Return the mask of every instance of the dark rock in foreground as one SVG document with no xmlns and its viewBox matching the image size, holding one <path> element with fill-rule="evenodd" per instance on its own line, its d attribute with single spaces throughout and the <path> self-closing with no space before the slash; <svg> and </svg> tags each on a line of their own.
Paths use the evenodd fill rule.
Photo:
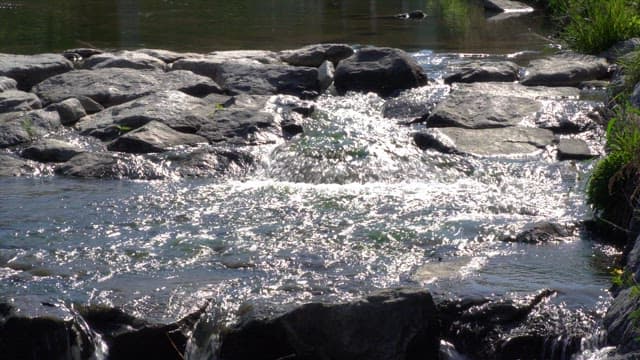
<svg viewBox="0 0 640 360">
<path fill-rule="evenodd" d="M 449 84 L 456 82 L 468 83 L 479 82 L 512 82 L 518 79 L 519 66 L 513 62 L 507 61 L 500 62 L 475 62 L 468 64 L 457 70 L 452 74 L 444 78 L 444 83 Z"/>
<path fill-rule="evenodd" d="M 83 178 L 116 179 L 135 179 L 148 180 L 161 179 L 165 178 L 165 174 L 153 163 L 141 157 L 127 154 L 101 153 L 81 153 L 58 167 L 54 170 L 59 175 Z"/>
<path fill-rule="evenodd" d="M 417 292 L 402 290 L 394 290 L 380 293 L 355 302 L 335 305 L 316 303 L 306 304 L 279 316 L 252 313 L 248 315 L 236 326 L 223 333 L 220 340 L 219 358 L 224 360 L 247 359 L 281 359 L 285 358 L 315 360 L 327 359 L 340 360 L 366 359 L 371 360 L 403 360 L 438 359 L 439 333 L 436 309 L 430 294 L 426 292 Z"/>
<path fill-rule="evenodd" d="M 533 60 L 526 69 L 525 74 L 521 81 L 522 84 L 530 86 L 538 85 L 549 86 L 579 86 L 583 81 L 602 79 L 609 76 L 609 65 L 605 59 L 593 56 L 571 53 L 565 53 L 544 59 Z"/>
<path fill-rule="evenodd" d="M 325 61 L 330 61 L 335 67 L 340 61 L 353 55 L 354 51 L 351 46 L 344 44 L 318 44 L 316 45 L 310 45 L 299 49 L 283 51 L 280 56 L 283 61 L 291 65 L 296 66 L 318 67 Z"/>
<path fill-rule="evenodd" d="M 112 151 L 135 153 L 140 153 L 163 152 L 168 150 L 172 147 L 183 145 L 188 145 L 192 146 L 201 143 L 206 143 L 207 139 L 197 135 L 179 132 L 158 121 L 151 121 L 144 125 L 115 139 L 107 148 Z"/>
<path fill-rule="evenodd" d="M 20 55 L 4 54 L 0 54 L 0 76 L 5 76 L 16 80 L 18 89 L 25 91 L 29 91 L 34 85 L 52 76 L 73 70 L 73 64 L 63 56 L 56 54 Z"/>
<path fill-rule="evenodd" d="M 343 94 L 348 91 L 367 92 L 374 92 L 384 97 L 392 95 L 401 90 L 422 86 L 427 84 L 428 79 L 422 68 L 410 55 L 399 49 L 387 48 L 366 48 L 360 50 L 352 56 L 340 62 L 335 73 L 334 83 L 338 93 Z"/>
<path fill-rule="evenodd" d="M 77 147 L 62 140 L 50 139 L 44 139 L 29 146 L 22 151 L 21 155 L 25 158 L 41 162 L 66 162 L 83 151 Z"/>
</svg>

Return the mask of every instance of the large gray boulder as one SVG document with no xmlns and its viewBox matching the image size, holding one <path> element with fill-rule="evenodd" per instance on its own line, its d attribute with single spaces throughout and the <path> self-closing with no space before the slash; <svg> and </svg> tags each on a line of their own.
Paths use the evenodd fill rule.
<svg viewBox="0 0 640 360">
<path fill-rule="evenodd" d="M 427 84 L 428 79 L 422 68 L 410 55 L 399 49 L 387 48 L 366 48 L 360 50 L 352 56 L 341 61 L 336 68 L 334 83 L 337 91 L 342 94 L 348 91 L 367 92 L 374 92 L 384 97 L 392 95 L 401 90 L 422 86 Z"/>
<path fill-rule="evenodd" d="M 73 69 L 73 64 L 62 55 L 53 54 L 20 55 L 6 54 L 0 54 L 0 76 L 5 76 L 16 80 L 18 89 L 26 91 L 30 90 L 32 86 L 46 79 L 55 75 L 67 72 Z"/>
<path fill-rule="evenodd" d="M 86 59 L 82 63 L 82 67 L 88 69 L 117 68 L 123 68 L 143 70 L 166 70 L 167 66 L 165 62 L 155 57 L 141 52 L 129 51 L 126 50 L 113 53 L 103 53 L 92 56 Z"/>
<path fill-rule="evenodd" d="M 32 175 L 40 170 L 37 163 L 19 158 L 15 156 L 8 153 L 0 153 L 0 177 L 7 176 L 25 176 Z"/>
<path fill-rule="evenodd" d="M 87 112 L 84 105 L 79 99 L 74 98 L 70 98 L 50 106 L 55 109 L 59 113 L 61 121 L 63 125 L 71 125 L 77 122 L 78 120 L 87 115 Z"/>
<path fill-rule="evenodd" d="M 444 82 L 447 84 L 458 82 L 462 83 L 485 82 L 512 82 L 518 79 L 519 66 L 513 62 L 507 61 L 502 61 L 498 62 L 473 62 L 465 65 L 459 68 L 454 72 L 444 78 Z"/>
<path fill-rule="evenodd" d="M 0 148 L 12 146 L 32 141 L 56 130 L 61 127 L 60 117 L 56 111 L 49 111 L 41 109 L 27 112 L 15 112 L 0 114 Z"/>
<path fill-rule="evenodd" d="M 65 141 L 54 139 L 44 139 L 33 144 L 26 148 L 21 152 L 21 156 L 25 158 L 41 162 L 66 162 L 83 151 L 82 149 Z"/>
<path fill-rule="evenodd" d="M 532 86 L 536 85 L 551 86 L 577 86 L 584 81 L 595 80 L 605 78 L 609 76 L 609 65 L 605 59 L 589 55 L 585 55 L 572 53 L 564 53 L 544 59 L 539 59 L 531 61 L 525 72 L 524 76 L 521 81 L 522 84 Z"/>
<path fill-rule="evenodd" d="M 295 66 L 319 67 L 324 61 L 330 61 L 335 67 L 342 60 L 349 57 L 355 53 L 351 46 L 344 44 L 314 44 L 299 49 L 282 51 L 280 56 L 285 63 Z"/>
<path fill-rule="evenodd" d="M 40 99 L 34 94 L 25 92 L 18 90 L 8 90 L 0 92 L 0 113 L 34 110 L 42 107 Z"/>
<path fill-rule="evenodd" d="M 0 91 L 13 90 L 17 88 L 17 81 L 11 78 L 4 76 L 0 76 Z"/>
<path fill-rule="evenodd" d="M 194 121 L 199 121 L 204 125 L 195 133 L 206 138 L 213 143 L 218 143 L 223 142 L 232 144 L 247 145 L 253 145 L 276 142 L 282 136 L 281 132 L 276 123 L 272 114 L 253 110 L 228 108 L 230 109 L 222 109 L 208 114 L 194 115 Z"/>
<path fill-rule="evenodd" d="M 197 75 L 187 71 L 178 71 L 166 72 L 150 70 L 138 70 L 118 68 L 107 68 L 95 70 L 77 70 L 49 78 L 33 88 L 34 92 L 47 103 L 59 102 L 71 97 L 87 97 L 107 107 L 119 104 L 156 92 L 164 90 L 178 90 L 193 95 L 202 96 L 221 91 L 219 87 L 209 78 Z"/>
<path fill-rule="evenodd" d="M 122 153 L 93 153 L 85 152 L 75 156 L 55 169 L 55 172 L 59 175 L 82 178 L 119 179 L 132 179 L 147 180 L 162 179 L 166 177 L 165 172 L 155 164 L 139 156 Z"/>
<path fill-rule="evenodd" d="M 206 143 L 207 139 L 201 136 L 179 132 L 158 121 L 151 121 L 144 125 L 119 137 L 109 144 L 107 148 L 112 151 L 135 153 L 141 153 L 164 152 L 175 146 L 184 145 L 192 146 L 201 143 Z"/>
<path fill-rule="evenodd" d="M 197 131 L 202 125 L 201 119 L 190 116 L 194 110 L 207 105 L 206 101 L 175 90 L 168 90 L 141 97 L 125 103 L 111 107 L 98 113 L 84 117 L 74 126 L 81 134 L 94 136 L 105 140 L 118 136 L 120 132 L 132 130 L 144 125 L 151 121 L 157 121 L 179 131 L 193 133 Z M 215 105 L 207 110 L 215 113 Z"/>
<path fill-rule="evenodd" d="M 277 316 L 258 310 L 248 314 L 234 327 L 222 333 L 220 339 L 219 358 L 223 360 L 258 359 L 296 359 L 319 360 L 327 359 L 340 360 L 366 359 L 371 360 L 402 360 L 437 359 L 439 347 L 439 331 L 435 305 L 430 294 L 426 292 L 401 290 L 393 290 L 379 293 L 354 302 L 336 305 L 317 303 L 306 304 L 286 313 Z"/>
<path fill-rule="evenodd" d="M 475 130 L 449 127 L 450 128 L 432 128 L 414 134 L 414 142 L 422 149 L 431 149 L 446 153 L 465 154 L 483 156 L 510 155 L 527 155 L 535 153 L 552 144 L 554 140 L 554 135 L 551 131 L 537 128 L 519 127 L 513 127 Z"/>
</svg>

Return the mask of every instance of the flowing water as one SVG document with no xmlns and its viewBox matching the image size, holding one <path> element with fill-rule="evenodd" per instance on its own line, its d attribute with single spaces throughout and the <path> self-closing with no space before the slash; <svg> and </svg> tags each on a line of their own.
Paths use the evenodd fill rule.
<svg viewBox="0 0 640 360">
<path fill-rule="evenodd" d="M 32 300 L 117 306 L 150 320 L 173 321 L 195 310 L 208 299 L 230 314 L 247 301 L 264 301 L 276 304 L 348 300 L 381 288 L 403 286 L 422 287 L 447 296 L 519 297 L 550 287 L 559 293 L 545 306 L 556 309 L 558 317 L 579 312 L 595 324 L 608 303 L 609 265 L 614 250 L 593 241 L 587 233 L 576 230 L 566 241 L 537 245 L 502 242 L 500 238 L 541 220 L 573 225 L 591 217 L 584 199 L 584 188 L 592 162 L 556 161 L 552 152 L 544 150 L 530 156 L 481 158 L 442 154 L 418 149 L 411 141 L 415 128 L 381 116 L 385 100 L 371 94 L 353 94 L 343 97 L 324 95 L 315 101 L 316 111 L 306 122 L 304 136 L 250 149 L 260 161 L 248 174 L 209 179 L 171 179 L 162 181 L 78 180 L 51 176 L 0 179 L 0 295 L 15 303 Z M 323 40 L 390 45 L 410 49 L 436 83 L 416 90 L 436 103 L 448 94 L 448 87 L 440 84 L 444 72 L 471 52 L 501 60 L 523 54 L 539 54 L 550 48 L 541 16 L 535 14 L 493 22 L 475 1 L 400 1 L 393 5 L 382 1 L 283 1 L 280 7 L 271 2 L 165 1 L 63 1 L 49 16 L 74 16 L 68 30 L 48 32 L 63 20 L 32 18 L 12 31 L 6 19 L 47 11 L 48 1 L 0 2 L 0 34 L 11 40 L 0 45 L 0 51 L 37 52 L 81 45 L 77 40 L 104 47 L 147 46 L 196 51 L 224 48 L 286 48 Z M 405 22 L 380 16 L 423 7 L 431 16 L 422 22 Z M 170 18 L 169 27 L 182 29 L 162 39 L 158 21 Z M 248 21 L 251 27 L 270 29 L 271 33 L 250 30 L 240 38 L 236 31 Z M 206 23 L 210 32 L 185 42 L 190 32 L 201 31 Z M 600 133 L 588 134 L 597 150 Z M 277 114 L 277 97 L 266 108 Z M 26 44 L 18 41 L 22 36 L 34 40 Z M 229 27 L 221 30 L 221 16 Z"/>
</svg>

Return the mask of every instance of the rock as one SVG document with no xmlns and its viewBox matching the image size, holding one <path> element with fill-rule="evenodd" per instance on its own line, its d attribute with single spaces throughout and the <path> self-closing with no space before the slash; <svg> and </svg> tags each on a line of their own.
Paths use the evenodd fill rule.
<svg viewBox="0 0 640 360">
<path fill-rule="evenodd" d="M 391 290 L 350 303 L 333 305 L 317 303 L 303 305 L 298 308 L 279 316 L 271 316 L 254 312 L 249 314 L 236 326 L 221 334 L 219 351 L 220 359 L 230 360 L 239 359 L 296 359 L 319 360 L 323 359 L 344 360 L 350 359 L 389 360 L 438 359 L 439 337 L 435 306 L 430 294 L 426 292 L 399 290 Z"/>
<path fill-rule="evenodd" d="M 224 174 L 228 174 L 237 177 L 245 175 L 255 162 L 255 158 L 251 153 L 235 148 L 228 149 L 212 148 L 198 149 L 189 153 L 183 152 L 167 153 L 166 160 L 170 162 L 172 170 L 184 177 L 210 177 Z"/>
<path fill-rule="evenodd" d="M 427 127 L 459 127 L 471 129 L 480 129 L 515 126 L 533 118 L 536 113 L 542 109 L 542 104 L 535 100 L 523 97 L 505 96 L 469 91 L 454 90 L 446 99 L 438 104 L 427 119 Z"/>
<path fill-rule="evenodd" d="M 519 66 L 513 62 L 507 61 L 502 61 L 500 62 L 473 62 L 464 66 L 456 71 L 452 74 L 445 77 L 444 81 L 447 85 L 456 82 L 468 83 L 479 82 L 512 82 L 518 79 Z"/>
<path fill-rule="evenodd" d="M 158 121 L 151 121 L 146 124 L 115 139 L 112 143 L 108 145 L 108 150 L 121 152 L 138 153 L 163 152 L 168 150 L 169 148 L 181 145 L 188 145 L 192 146 L 201 143 L 206 143 L 207 139 L 197 135 L 179 132 Z"/>
<path fill-rule="evenodd" d="M 581 82 L 605 78 L 609 76 L 609 66 L 606 59 L 588 55 L 569 53 L 564 53 L 544 59 L 539 59 L 531 61 L 525 72 L 524 76 L 521 81 L 522 84 L 530 86 L 536 85 L 553 86 L 578 86 Z"/>
<path fill-rule="evenodd" d="M 25 158 L 41 162 L 66 162 L 79 153 L 83 152 L 83 150 L 67 142 L 54 139 L 44 139 L 26 148 L 21 152 L 21 156 Z"/>
<path fill-rule="evenodd" d="M 63 54 L 67 59 L 72 58 L 76 58 L 74 59 L 80 58 L 79 60 L 85 59 L 95 55 L 101 54 L 104 52 L 103 51 L 99 49 L 89 48 L 76 48 L 74 49 L 69 49 L 64 51 Z"/>
<path fill-rule="evenodd" d="M 591 159 L 597 157 L 597 155 L 592 153 L 587 144 L 584 140 L 578 139 L 564 138 L 560 138 L 558 146 L 558 160 L 586 160 Z"/>
<path fill-rule="evenodd" d="M 279 132 L 273 117 L 270 113 L 263 112 L 244 109 L 235 109 L 231 108 L 216 111 L 212 114 L 198 115 L 189 118 L 189 120 L 199 122 L 204 125 L 195 133 L 206 138 L 213 143 L 225 142 L 233 144 L 248 145 L 252 145 L 268 143 L 273 143 L 280 137 Z"/>
<path fill-rule="evenodd" d="M 3 76 L 0 76 L 0 92 L 8 90 L 15 90 L 17 87 L 17 81 L 11 78 Z"/>
<path fill-rule="evenodd" d="M 59 175 L 83 178 L 118 179 L 132 179 L 149 180 L 162 179 L 166 177 L 163 171 L 154 164 L 142 157 L 128 154 L 100 153 L 90 153 L 86 152 L 77 155 L 66 162 L 57 167 L 54 171 Z"/>
<path fill-rule="evenodd" d="M 342 60 L 351 56 L 355 53 L 351 46 L 344 44 L 317 44 L 315 45 L 311 45 L 295 50 L 283 51 L 280 56 L 283 61 L 290 65 L 296 66 L 317 67 L 321 66 L 326 61 L 330 61 L 335 67 Z"/>
<path fill-rule="evenodd" d="M 58 129 L 61 125 L 60 119 L 58 113 L 54 111 L 49 111 L 40 109 L 27 112 L 16 112 L 0 114 L 0 148 L 12 146 L 31 141 Z"/>
<path fill-rule="evenodd" d="M 389 48 L 366 48 L 360 50 L 352 56 L 341 61 L 336 68 L 334 84 L 339 94 L 343 94 L 348 91 L 367 92 L 374 92 L 384 97 L 389 96 L 401 90 L 422 86 L 427 84 L 428 79 L 423 70 L 413 58 L 402 50 Z"/>
<path fill-rule="evenodd" d="M 225 107 L 238 108 L 260 111 L 264 109 L 267 103 L 271 96 L 259 95 L 240 94 L 232 97 L 224 104 Z"/>
<path fill-rule="evenodd" d="M 565 134 L 580 133 L 591 129 L 595 129 L 599 127 L 597 120 L 599 116 L 593 102 L 573 100 L 561 101 L 546 101 L 541 101 L 542 107 L 535 115 L 533 122 L 536 127 L 552 130 L 556 133 Z"/>
<path fill-rule="evenodd" d="M 180 53 L 166 50 L 158 49 L 139 49 L 134 51 L 137 53 L 140 53 L 148 55 L 161 60 L 166 63 L 169 64 L 181 59 L 189 57 L 198 56 L 198 54 L 186 53 Z"/>
<path fill-rule="evenodd" d="M 6 76 L 16 80 L 18 89 L 25 91 L 29 91 L 34 85 L 46 79 L 55 75 L 67 72 L 73 69 L 73 64 L 61 55 L 55 54 L 20 55 L 4 54 L 0 54 L 0 76 Z"/>
<path fill-rule="evenodd" d="M 4 311 L 0 315 L 0 352 L 4 358 L 9 359 L 33 360 L 44 359 L 91 359 L 95 348 L 92 333 L 78 321 L 78 317 L 69 309 L 61 304 L 53 304 L 46 302 L 38 303 L 26 302 L 19 305 L 3 303 Z"/>
<path fill-rule="evenodd" d="M 632 294 L 634 288 L 627 288 L 620 292 L 613 301 L 608 309 L 603 322 L 607 332 L 608 343 L 616 346 L 619 353 L 624 354 L 632 352 L 640 352 L 640 344 L 637 340 L 640 335 L 640 330 L 633 314 L 640 308 L 640 296 Z"/>
<path fill-rule="evenodd" d="M 304 98 L 314 97 L 318 95 L 320 91 L 320 85 L 318 79 L 318 71 L 316 68 L 304 67 L 297 67 L 286 65 L 274 65 L 252 64 L 227 62 L 218 65 L 214 79 L 224 90 L 233 95 L 244 93 L 262 95 L 288 94 Z"/>
<path fill-rule="evenodd" d="M 267 64 L 282 64 L 280 57 L 276 52 L 263 50 L 232 50 L 230 51 L 214 51 L 206 55 L 207 58 L 217 63 L 230 62 L 247 61 L 252 63 Z"/>
<path fill-rule="evenodd" d="M 82 135 L 90 135 L 105 140 L 113 139 L 122 133 L 138 128 L 152 121 L 158 121 L 178 131 L 189 133 L 195 133 L 203 125 L 201 119 L 191 116 L 196 109 L 203 107 L 208 104 L 204 100 L 173 90 L 168 90 L 155 93 L 118 105 L 109 108 L 101 112 L 83 118 L 74 126 Z M 215 105 L 201 110 L 205 112 L 216 112 Z"/>
<path fill-rule="evenodd" d="M 303 122 L 302 115 L 292 111 L 288 111 L 281 114 L 282 119 L 281 122 L 281 127 L 283 132 L 283 136 L 287 139 L 289 139 L 296 135 L 304 132 L 302 124 Z"/>
<path fill-rule="evenodd" d="M 558 87 L 536 86 L 523 86 L 522 84 L 501 82 L 477 82 L 468 84 L 464 83 L 456 83 L 452 85 L 453 91 L 471 91 L 488 95 L 508 96 L 521 97 L 537 100 L 579 100 L 580 92 L 576 87 Z"/>
<path fill-rule="evenodd" d="M 610 48 L 599 55 L 599 56 L 607 59 L 610 63 L 614 63 L 618 61 L 618 59 L 626 55 L 635 51 L 640 50 L 640 38 L 637 37 L 626 40 L 618 42 Z"/>
<path fill-rule="evenodd" d="M 82 62 L 82 67 L 86 69 L 119 68 L 123 68 L 143 70 L 166 70 L 167 68 L 165 62 L 157 58 L 144 53 L 125 50 L 113 53 L 105 53 L 97 54 L 86 59 Z"/>
<path fill-rule="evenodd" d="M 58 103 L 51 105 L 58 113 L 60 117 L 61 123 L 64 125 L 71 125 L 75 124 L 78 120 L 87 115 L 87 113 L 81 101 L 75 98 L 69 98 Z"/>
<path fill-rule="evenodd" d="M 639 83 L 635 85 L 632 95 L 631 95 L 629 100 L 631 104 L 632 105 L 637 108 L 640 107 L 640 83 Z"/>
<path fill-rule="evenodd" d="M 213 92 L 219 92 L 220 88 L 211 79 L 185 71 L 179 71 L 165 72 L 149 70 L 138 70 L 119 68 L 106 68 L 95 70 L 77 70 L 49 78 L 36 86 L 33 90 L 37 95 L 47 103 L 59 102 L 71 97 L 86 96 L 106 107 L 117 105 L 156 92 L 164 90 L 178 90 L 193 95 L 204 96 Z"/>
<path fill-rule="evenodd" d="M 0 177 L 9 176 L 25 176 L 32 175 L 39 170 L 36 164 L 32 162 L 21 159 L 7 153 L 0 153 Z"/>
<path fill-rule="evenodd" d="M 335 69 L 333 64 L 328 61 L 324 61 L 318 69 L 318 80 L 320 88 L 320 91 L 324 91 L 330 87 L 333 82 L 335 73 Z"/>
<path fill-rule="evenodd" d="M 448 127 L 450 128 L 434 128 L 419 132 L 414 135 L 414 140 L 420 149 L 432 149 L 446 153 L 454 153 L 484 156 L 505 155 L 523 155 L 535 153 L 541 149 L 552 144 L 555 138 L 551 131 L 537 128 L 514 127 L 474 130 Z"/>
<path fill-rule="evenodd" d="M 554 241 L 559 241 L 565 238 L 572 236 L 575 227 L 549 222 L 538 222 L 530 225 L 515 236 L 506 236 L 501 239 L 502 241 L 534 244 L 543 243 Z"/>
<path fill-rule="evenodd" d="M 421 118 L 425 120 L 437 103 L 443 99 L 449 92 L 449 86 L 441 85 L 436 85 L 432 86 L 416 88 L 407 90 L 402 92 L 396 97 L 387 99 L 383 105 L 382 114 L 386 118 L 394 118 L 409 122 L 414 121 L 419 121 Z"/>
<path fill-rule="evenodd" d="M 420 19 L 424 19 L 427 15 L 427 14 L 420 10 L 413 10 L 413 11 L 406 13 L 402 13 L 394 15 L 395 18 L 404 19 L 414 19 L 412 20 Z"/>
<path fill-rule="evenodd" d="M 0 113 L 23 111 L 33 110 L 43 108 L 40 99 L 34 94 L 25 92 L 18 90 L 7 90 L 0 92 Z"/>
<path fill-rule="evenodd" d="M 502 12 L 531 12 L 535 10 L 527 5 L 523 3 L 517 1 L 507 0 L 484 0 L 484 5 L 485 9 L 493 11 Z"/>
<path fill-rule="evenodd" d="M 103 106 L 92 99 L 88 97 L 84 96 L 77 96 L 76 98 L 79 100 L 87 114 L 91 114 L 99 112 L 103 110 L 104 110 L 104 106 Z"/>
</svg>

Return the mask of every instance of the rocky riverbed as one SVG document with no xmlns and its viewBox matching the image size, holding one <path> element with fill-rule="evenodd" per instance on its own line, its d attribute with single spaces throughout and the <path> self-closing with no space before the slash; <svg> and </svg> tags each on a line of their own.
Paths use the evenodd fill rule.
<svg viewBox="0 0 640 360">
<path fill-rule="evenodd" d="M 110 52 L 94 49 L 71 49 L 62 54 L 0 55 L 0 176 L 175 181 L 186 179 L 243 179 L 254 174 L 281 181 L 306 184 L 392 184 L 409 179 L 433 180 L 421 159 L 437 160 L 432 173 L 449 173 L 461 180 L 430 199 L 435 204 L 452 186 L 463 188 L 475 180 L 488 187 L 510 187 L 511 178 L 540 176 L 540 189 L 518 188 L 553 203 L 529 205 L 517 199 L 492 202 L 481 192 L 468 195 L 479 204 L 455 205 L 470 213 L 487 213 L 498 229 L 472 217 L 459 221 L 470 223 L 450 232 L 453 240 L 463 231 L 482 237 L 475 249 L 495 243 L 543 247 L 523 250 L 544 252 L 546 245 L 581 240 L 582 218 L 557 206 L 585 208 L 581 196 L 536 194 L 558 188 L 569 191 L 583 183 L 584 162 L 602 154 L 602 89 L 597 86 L 612 75 L 607 59 L 566 52 L 520 64 L 504 59 L 476 59 L 454 62 L 439 77 L 425 72 L 424 53 L 408 54 L 400 49 L 321 44 L 288 51 L 224 51 L 200 54 L 148 49 Z M 226 309 L 212 297 L 187 296 L 172 320 L 129 311 L 114 300 L 43 301 L 42 297 L 16 290 L 0 304 L 0 352 L 12 358 L 85 358 L 134 359 L 143 357 L 205 359 L 391 359 L 448 358 L 509 359 L 526 358 L 565 359 L 615 342 L 598 331 L 599 315 L 561 306 L 544 306 L 574 290 L 539 287 L 535 281 L 514 292 L 487 290 L 471 293 L 448 294 L 446 278 L 459 260 L 446 251 L 465 253 L 462 245 L 446 242 L 447 223 L 436 231 L 426 225 L 418 233 L 439 239 L 441 247 L 431 250 L 416 239 L 381 230 L 368 235 L 376 245 L 367 250 L 345 241 L 338 248 L 348 257 L 370 252 L 369 263 L 343 273 L 350 264 L 328 259 L 320 244 L 303 244 L 314 249 L 300 258 L 296 246 L 281 258 L 274 249 L 247 247 L 248 259 L 241 252 L 220 261 L 226 271 L 267 272 L 281 260 L 306 270 L 304 281 L 280 284 L 276 298 L 260 302 L 260 295 Z M 21 277 L 22 270 L 37 278 L 37 265 L 19 266 L 21 254 L 4 240 L 8 253 L 0 257 L 1 279 L 14 284 L 31 281 Z M 392 262 L 403 268 L 402 256 L 419 258 L 405 270 L 385 270 L 385 251 L 399 252 Z M 357 231 L 357 221 L 344 225 L 327 215 L 327 234 Z M 335 271 L 340 274 L 333 291 L 312 278 L 323 271 Z M 363 282 L 362 288 L 342 297 L 339 283 Z M 177 224 L 192 223 L 197 215 L 191 207 L 184 215 L 188 220 L 173 219 Z M 257 275 L 260 283 L 255 292 L 270 287 L 268 276 Z M 420 210 L 408 210 L 406 222 L 418 221 Z M 327 120 L 332 111 L 346 114 L 338 123 Z M 346 205 L 327 200 L 321 207 L 338 208 Z M 376 280 L 376 271 L 390 272 L 389 279 Z M 84 275 L 59 274 L 79 282 Z M 382 131 L 392 135 L 380 142 L 376 136 Z M 150 296 L 150 308 L 164 304 Z M 244 210 L 239 206 L 237 216 L 226 219 L 233 224 Z M 304 229 L 305 221 L 288 220 Z M 246 211 L 257 219 L 268 215 Z M 214 243 L 202 246 L 217 253 Z M 379 199 L 393 194 L 374 193 Z M 133 224 L 136 229 L 154 224 Z M 362 120 L 364 128 L 352 126 Z"/>
</svg>

